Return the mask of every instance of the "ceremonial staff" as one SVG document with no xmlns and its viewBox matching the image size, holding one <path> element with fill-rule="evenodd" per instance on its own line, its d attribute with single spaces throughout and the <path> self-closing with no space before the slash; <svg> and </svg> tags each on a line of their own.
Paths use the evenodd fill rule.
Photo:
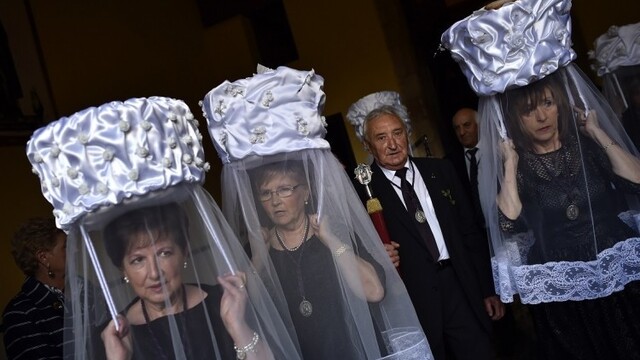
<svg viewBox="0 0 640 360">
<path fill-rule="evenodd" d="M 369 186 L 371 179 L 372 172 L 370 166 L 366 164 L 359 164 L 354 171 L 356 179 L 365 187 L 368 198 L 366 205 L 367 211 L 373 223 L 375 228 L 384 244 L 391 244 L 391 240 L 383 215 L 383 210 L 380 202 L 377 198 L 373 196 L 372 192 Z M 399 268 L 397 268 L 398 272 Z"/>
</svg>

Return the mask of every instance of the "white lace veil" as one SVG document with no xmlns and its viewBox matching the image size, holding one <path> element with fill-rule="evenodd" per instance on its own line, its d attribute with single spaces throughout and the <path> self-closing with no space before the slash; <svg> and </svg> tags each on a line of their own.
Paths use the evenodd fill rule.
<svg viewBox="0 0 640 360">
<path fill-rule="evenodd" d="M 481 9 L 455 24 L 442 35 L 442 43 L 459 63 L 471 86 L 479 96 L 479 133 L 482 162 L 479 168 L 479 194 L 492 246 L 492 262 L 496 288 L 503 301 L 510 302 L 517 293 L 523 303 L 536 303 L 600 298 L 622 289 L 627 283 L 640 279 L 639 203 L 638 154 L 611 108 L 596 88 L 572 62 L 576 55 L 571 48 L 570 0 L 519 0 L 504 5 L 496 10 Z M 545 100 L 545 91 L 549 91 L 557 108 L 560 148 L 546 153 L 533 151 L 533 142 L 520 118 Z M 509 145 L 511 140 L 518 156 L 516 178 L 517 196 L 522 206 L 517 218 L 510 221 L 497 207 L 497 195 L 509 185 L 505 181 L 502 146 Z M 594 116 L 600 129 L 597 136 L 587 136 L 583 125 L 587 115 Z"/>
<path fill-rule="evenodd" d="M 148 98 L 109 103 L 96 108 L 90 108 L 53 123 L 33 134 L 27 149 L 28 156 L 41 180 L 45 197 L 52 202 L 59 226 L 67 230 L 67 267 L 65 293 L 67 315 L 64 332 L 64 356 L 70 359 L 105 359 L 105 346 L 101 338 L 102 329 L 119 313 L 126 318 L 132 337 L 133 359 L 235 359 L 234 341 L 225 327 L 220 312 L 223 294 L 220 278 L 235 284 L 232 299 L 245 308 L 240 311 L 248 328 L 256 334 L 257 344 L 267 344 L 270 349 L 261 354 L 265 358 L 298 359 L 298 350 L 265 288 L 237 239 L 212 198 L 201 186 L 208 164 L 204 162 L 197 124 L 185 104 L 178 100 L 163 98 Z M 178 307 L 171 315 L 156 317 L 149 306 L 153 301 L 170 309 L 173 301 L 177 301 Z M 250 335 L 245 343 L 237 344 L 241 349 L 253 341 Z"/>
<path fill-rule="evenodd" d="M 507 91 L 503 94 L 481 97 L 479 110 L 480 120 L 480 139 L 483 163 L 479 171 L 480 196 L 492 243 L 492 260 L 496 287 L 503 301 L 512 301 L 512 296 L 518 293 L 523 303 L 591 299 L 606 296 L 623 288 L 626 283 L 639 279 L 640 264 L 638 260 L 640 221 L 638 197 L 640 186 L 615 175 L 612 169 L 612 160 L 607 158 L 605 150 L 591 139 L 583 135 L 576 123 L 576 111 L 564 111 L 565 119 L 558 119 L 566 128 L 561 150 L 542 157 L 534 155 L 514 141 L 519 156 L 518 188 L 523 204 L 523 211 L 516 226 L 504 223 L 496 204 L 496 197 L 504 179 L 502 157 L 499 144 L 505 139 L 514 139 L 515 120 L 507 112 L 509 102 L 518 97 L 513 92 L 526 92 L 526 87 Z M 556 82 L 564 92 L 569 106 L 595 112 L 600 126 L 617 145 L 637 158 L 637 153 L 608 104 L 590 81 L 571 63 L 540 81 Z M 568 213 L 571 200 L 579 201 L 577 218 Z M 559 177 L 559 181 L 548 179 Z"/>
<path fill-rule="evenodd" d="M 383 247 L 381 242 L 344 169 L 331 152 L 323 137 L 325 132 L 320 114 L 324 100 L 321 77 L 312 73 L 282 67 L 233 83 L 224 83 L 207 94 L 203 102 L 211 133 L 224 164 L 222 176 L 223 212 L 251 254 L 254 266 L 276 302 L 293 324 L 304 357 L 323 357 L 358 359 L 432 359 L 431 353 L 405 288 Z M 266 214 L 261 200 L 256 195 L 270 175 L 293 175 L 298 183 L 289 199 L 296 198 L 297 194 L 308 194 L 306 205 L 302 205 L 312 227 L 316 217 L 339 242 L 330 245 L 314 235 L 304 242 L 294 252 L 273 247 L 274 225 Z M 384 291 L 369 297 L 367 282 L 360 277 L 362 261 Z M 275 189 L 265 197 L 281 197 Z M 303 300 L 312 306 L 301 309 Z M 271 98 L 271 102 L 260 102 L 266 98 Z M 310 353 L 318 348 L 320 353 Z"/>
</svg>

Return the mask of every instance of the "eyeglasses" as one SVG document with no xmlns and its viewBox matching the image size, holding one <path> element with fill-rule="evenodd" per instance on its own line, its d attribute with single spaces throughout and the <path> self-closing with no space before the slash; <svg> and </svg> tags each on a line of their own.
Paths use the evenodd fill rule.
<svg viewBox="0 0 640 360">
<path fill-rule="evenodd" d="M 262 201 L 267 201 L 271 200 L 274 193 L 278 195 L 279 198 L 284 198 L 289 197 L 293 194 L 294 190 L 304 184 L 298 184 L 294 186 L 285 186 L 277 188 L 275 191 L 267 190 L 263 190 L 258 193 L 258 198 Z"/>
</svg>

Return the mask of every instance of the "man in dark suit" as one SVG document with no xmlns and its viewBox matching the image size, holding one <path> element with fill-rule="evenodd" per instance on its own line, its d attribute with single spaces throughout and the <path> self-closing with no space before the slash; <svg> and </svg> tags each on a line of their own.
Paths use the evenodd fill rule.
<svg viewBox="0 0 640 360">
<path fill-rule="evenodd" d="M 499 319 L 503 314 L 504 307 L 495 294 L 491 276 L 487 243 L 475 221 L 472 207 L 450 162 L 441 159 L 409 157 L 408 119 L 396 93 L 384 92 L 370 95 L 351 106 L 348 116 L 365 146 L 376 161 L 372 164 L 371 189 L 382 205 L 385 221 L 392 239 L 399 244 L 401 274 L 436 359 L 445 359 L 448 353 L 456 359 L 488 359 L 493 356 L 490 342 L 491 318 Z"/>
<path fill-rule="evenodd" d="M 484 226 L 484 220 L 478 194 L 477 177 L 481 152 L 478 152 L 478 135 L 477 112 L 469 108 L 462 108 L 456 112 L 452 119 L 452 124 L 457 138 L 463 148 L 461 152 L 458 148 L 446 156 L 452 163 L 468 196 L 472 201 L 476 218 L 479 224 Z"/>
</svg>

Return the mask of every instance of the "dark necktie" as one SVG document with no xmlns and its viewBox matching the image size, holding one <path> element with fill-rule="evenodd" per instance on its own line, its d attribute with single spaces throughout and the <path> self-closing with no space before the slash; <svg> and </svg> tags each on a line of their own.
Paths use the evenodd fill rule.
<svg viewBox="0 0 640 360">
<path fill-rule="evenodd" d="M 476 153 L 478 150 L 478 148 L 474 148 L 472 149 L 466 150 L 466 156 L 470 163 L 469 172 L 469 177 L 472 188 L 475 189 L 476 194 L 477 192 L 477 183 L 478 169 L 478 165 L 476 157 Z"/>
<path fill-rule="evenodd" d="M 481 220 L 482 216 L 479 196 L 478 185 L 478 164 L 476 156 L 476 153 L 478 150 L 477 146 L 472 149 L 466 150 L 466 156 L 470 163 L 469 172 L 469 179 L 471 187 L 471 192 L 474 209 Z"/>
<path fill-rule="evenodd" d="M 406 176 L 407 168 L 403 168 L 395 172 L 395 175 L 401 179 L 401 189 L 403 197 L 407 210 L 418 230 L 426 245 L 428 250 L 432 257 L 434 262 L 438 261 L 440 254 L 434 237 L 423 211 L 416 193 L 415 192 L 412 185 L 406 180 Z"/>
</svg>

